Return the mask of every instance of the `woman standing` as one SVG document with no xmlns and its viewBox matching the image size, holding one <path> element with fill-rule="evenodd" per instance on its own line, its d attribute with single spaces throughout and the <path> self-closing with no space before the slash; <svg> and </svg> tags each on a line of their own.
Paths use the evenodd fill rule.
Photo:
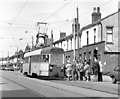
<svg viewBox="0 0 120 99">
<path fill-rule="evenodd" d="M 69 82 L 70 80 L 72 69 L 72 63 L 71 65 L 70 60 L 68 60 L 66 65 L 66 69 L 67 79 Z"/>
<path fill-rule="evenodd" d="M 87 81 L 90 81 L 90 66 L 88 61 L 86 64 L 85 62 L 84 72 L 85 70 L 85 76 L 87 79 Z"/>
</svg>

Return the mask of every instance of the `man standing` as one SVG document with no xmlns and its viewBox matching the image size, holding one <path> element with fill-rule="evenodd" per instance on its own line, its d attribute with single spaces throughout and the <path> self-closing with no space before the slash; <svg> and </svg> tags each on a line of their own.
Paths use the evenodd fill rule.
<svg viewBox="0 0 120 99">
<path fill-rule="evenodd" d="M 84 72 L 84 64 L 82 62 L 80 65 L 80 70 L 79 68 L 80 74 L 80 80 L 82 81 L 83 80 Z"/>
<path fill-rule="evenodd" d="M 80 62 L 78 61 L 76 61 L 76 71 L 78 76 L 76 77 L 78 77 L 77 80 L 80 80 Z"/>
<path fill-rule="evenodd" d="M 98 77 L 99 78 L 98 72 L 99 74 L 100 70 L 100 67 L 97 59 L 95 57 L 94 63 L 94 67 L 93 65 L 94 71 L 93 70 L 94 74 L 94 81 L 99 81 Z"/>
<path fill-rule="evenodd" d="M 76 68 L 76 62 L 77 61 L 73 60 L 72 69 L 72 80 L 76 81 L 75 80 Z"/>
<path fill-rule="evenodd" d="M 102 61 L 99 61 L 100 71 L 98 73 L 98 81 L 103 81 L 102 74 L 103 70 L 103 66 L 101 62 Z"/>
</svg>

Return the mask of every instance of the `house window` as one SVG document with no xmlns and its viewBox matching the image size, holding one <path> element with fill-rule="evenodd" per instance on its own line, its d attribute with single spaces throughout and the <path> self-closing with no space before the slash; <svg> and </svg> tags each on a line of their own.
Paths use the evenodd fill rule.
<svg viewBox="0 0 120 99">
<path fill-rule="evenodd" d="M 82 61 L 82 54 L 79 54 L 80 61 Z"/>
<path fill-rule="evenodd" d="M 86 52 L 84 52 L 84 61 L 88 60 L 87 59 Z"/>
<path fill-rule="evenodd" d="M 109 43 L 113 43 L 113 26 L 107 26 L 106 29 L 106 42 Z"/>
<path fill-rule="evenodd" d="M 91 52 L 89 52 L 89 63 L 91 66 L 91 58 L 92 60 Z"/>
<path fill-rule="evenodd" d="M 94 44 L 96 41 L 96 27 L 94 30 Z"/>
<path fill-rule="evenodd" d="M 87 46 L 89 43 L 89 31 L 85 32 L 87 33 Z"/>
</svg>

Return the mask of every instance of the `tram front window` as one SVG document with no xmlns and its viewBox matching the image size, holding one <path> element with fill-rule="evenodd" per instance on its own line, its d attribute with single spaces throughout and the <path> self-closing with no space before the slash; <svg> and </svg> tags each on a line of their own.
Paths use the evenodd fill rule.
<svg viewBox="0 0 120 99">
<path fill-rule="evenodd" d="M 45 62 L 49 62 L 49 55 L 43 55 L 43 61 Z"/>
</svg>

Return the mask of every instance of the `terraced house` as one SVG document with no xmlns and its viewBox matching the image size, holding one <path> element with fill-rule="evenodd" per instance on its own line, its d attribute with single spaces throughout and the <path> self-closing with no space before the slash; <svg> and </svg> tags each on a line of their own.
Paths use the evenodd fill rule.
<svg viewBox="0 0 120 99">
<path fill-rule="evenodd" d="M 72 62 L 73 58 L 74 48 L 75 47 L 75 53 L 76 59 L 77 60 L 81 60 L 83 63 L 85 60 L 90 62 L 91 68 L 92 68 L 94 61 L 94 57 L 95 57 L 102 61 L 102 63 L 104 66 L 104 72 L 106 72 L 110 71 L 116 66 L 119 64 L 120 56 L 120 46 L 119 42 L 120 38 L 120 29 L 117 28 L 120 27 L 120 22 L 117 21 L 120 20 L 120 9 L 117 11 L 103 18 L 101 18 L 101 14 L 100 9 L 99 7 L 95 7 L 93 8 L 92 19 L 92 23 L 85 26 L 80 29 L 78 33 L 79 33 L 79 37 L 76 32 L 75 46 L 74 45 L 74 36 L 73 32 L 72 34 L 62 38 L 61 39 L 54 42 L 53 41 L 53 46 L 58 46 L 64 48 L 65 52 L 66 50 L 65 57 L 65 64 L 69 57 Z M 120 8 L 120 4 L 119 2 L 119 7 L 117 8 Z"/>
</svg>

